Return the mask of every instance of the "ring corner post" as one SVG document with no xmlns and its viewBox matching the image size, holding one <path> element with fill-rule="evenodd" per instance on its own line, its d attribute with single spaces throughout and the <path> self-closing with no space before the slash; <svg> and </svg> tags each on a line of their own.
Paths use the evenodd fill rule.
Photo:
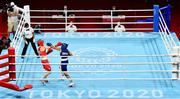
<svg viewBox="0 0 180 99">
<path fill-rule="evenodd" d="M 167 6 L 166 19 L 167 26 L 169 29 L 170 31 L 171 19 L 171 5 L 169 3 Z"/>
<path fill-rule="evenodd" d="M 9 72 L 10 70 L 9 76 L 10 80 L 15 80 L 16 79 L 16 75 L 15 70 L 16 72 L 15 59 L 15 48 L 11 47 L 8 48 L 9 60 L 8 58 L 9 62 Z"/>
<path fill-rule="evenodd" d="M 153 31 L 155 32 L 159 32 L 159 5 L 154 5 L 153 8 Z"/>
<path fill-rule="evenodd" d="M 30 25 L 31 25 L 30 22 L 30 6 L 29 5 L 25 5 L 24 8 L 25 12 L 24 10 L 25 17 L 25 21 Z"/>
</svg>

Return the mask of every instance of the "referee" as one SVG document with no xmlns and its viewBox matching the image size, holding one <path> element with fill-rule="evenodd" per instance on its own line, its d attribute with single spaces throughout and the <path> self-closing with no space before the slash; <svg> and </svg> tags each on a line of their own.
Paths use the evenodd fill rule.
<svg viewBox="0 0 180 99">
<path fill-rule="evenodd" d="M 34 29 L 33 31 L 32 27 L 30 27 L 28 23 L 25 23 L 24 27 L 25 27 L 23 34 L 23 36 L 25 43 L 22 53 L 22 57 L 20 58 L 24 58 L 25 53 L 26 55 L 27 48 L 30 42 L 31 44 L 33 49 L 36 55 L 38 56 L 39 54 L 36 47 L 34 37 Z"/>
</svg>

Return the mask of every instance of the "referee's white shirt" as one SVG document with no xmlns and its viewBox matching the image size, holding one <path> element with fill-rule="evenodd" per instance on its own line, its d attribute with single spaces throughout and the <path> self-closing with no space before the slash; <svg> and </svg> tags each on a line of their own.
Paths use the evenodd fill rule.
<svg viewBox="0 0 180 99">
<path fill-rule="evenodd" d="M 25 28 L 24 30 L 24 34 L 25 38 L 30 39 L 33 37 L 33 33 L 34 31 L 32 27 L 28 28 Z"/>
</svg>

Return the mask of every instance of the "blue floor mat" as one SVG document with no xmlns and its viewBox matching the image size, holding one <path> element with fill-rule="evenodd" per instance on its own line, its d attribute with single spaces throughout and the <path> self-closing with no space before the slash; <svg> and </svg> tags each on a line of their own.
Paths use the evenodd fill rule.
<svg viewBox="0 0 180 99">
<path fill-rule="evenodd" d="M 46 43 L 49 42 L 55 44 L 59 41 L 69 43 L 69 50 L 79 57 L 73 57 L 69 58 L 70 63 L 87 63 L 84 65 L 69 65 L 67 70 L 71 71 L 121 71 L 152 70 L 172 70 L 172 64 L 145 64 L 141 65 L 129 64 L 127 63 L 154 62 L 170 62 L 170 58 L 166 56 L 162 57 L 134 57 L 134 55 L 152 55 L 167 54 L 165 47 L 158 33 L 138 33 L 140 32 L 134 33 L 129 32 L 121 33 L 115 33 L 108 33 L 54 33 L 40 34 L 36 35 L 36 41 L 39 39 L 43 39 Z M 76 99 L 80 98 L 85 99 L 108 99 L 106 98 L 115 99 L 113 98 L 122 99 L 126 98 L 137 99 L 171 99 L 180 98 L 179 87 L 180 82 L 175 80 L 75 80 L 75 88 L 68 88 L 68 80 L 54 80 L 50 81 L 46 86 L 43 86 L 40 81 L 29 80 L 27 81 L 23 81 L 13 82 L 22 87 L 26 84 L 33 84 L 33 89 L 22 92 L 17 92 L 13 91 L 3 88 L 0 89 L 0 99 L 58 99 L 65 99 L 67 98 L 72 99 Z M 72 78 L 81 78 L 85 79 L 92 78 L 96 79 L 97 78 L 146 78 L 144 79 L 153 78 L 171 78 L 171 72 L 154 72 L 132 73 L 105 73 L 107 72 L 97 73 L 91 72 L 85 73 L 83 72 L 75 73 L 71 73 Z M 42 65 L 17 65 L 17 71 L 43 71 Z M 22 78 L 41 78 L 44 73 L 17 73 L 17 77 Z M 23 60 L 18 56 L 15 61 L 22 63 L 40 63 L 40 59 L 35 57 L 28 57 Z M 60 63 L 60 57 L 53 57 L 53 55 L 59 55 L 59 52 L 54 50 L 48 57 L 50 63 Z M 59 78 L 61 74 L 57 73 L 53 73 L 48 77 L 55 78 Z M 30 45 L 26 54 L 35 55 Z M 52 71 L 59 71 L 59 65 L 52 65 Z M 133 55 L 130 57 L 115 57 L 115 55 Z M 102 63 L 107 65 L 91 65 L 96 63 L 98 64 Z M 113 65 L 110 63 L 123 63 L 119 65 Z M 97 57 L 82 57 L 85 56 L 90 56 L 93 55 Z M 114 57 L 109 57 L 109 55 L 114 55 Z"/>
</svg>

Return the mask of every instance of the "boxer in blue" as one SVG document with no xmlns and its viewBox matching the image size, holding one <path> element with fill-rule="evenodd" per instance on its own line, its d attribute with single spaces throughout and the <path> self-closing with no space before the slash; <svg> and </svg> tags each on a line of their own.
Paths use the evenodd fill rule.
<svg viewBox="0 0 180 99">
<path fill-rule="evenodd" d="M 47 43 L 47 46 L 49 46 L 54 49 L 60 51 L 61 61 L 61 66 L 60 67 L 63 74 L 69 81 L 70 82 L 69 87 L 73 87 L 75 85 L 69 74 L 67 70 L 67 66 L 69 62 L 68 60 L 68 56 L 72 56 L 72 54 L 68 49 L 68 44 L 59 42 L 54 46 L 50 43 Z M 59 47 L 60 45 L 61 47 L 62 48 Z"/>
</svg>

